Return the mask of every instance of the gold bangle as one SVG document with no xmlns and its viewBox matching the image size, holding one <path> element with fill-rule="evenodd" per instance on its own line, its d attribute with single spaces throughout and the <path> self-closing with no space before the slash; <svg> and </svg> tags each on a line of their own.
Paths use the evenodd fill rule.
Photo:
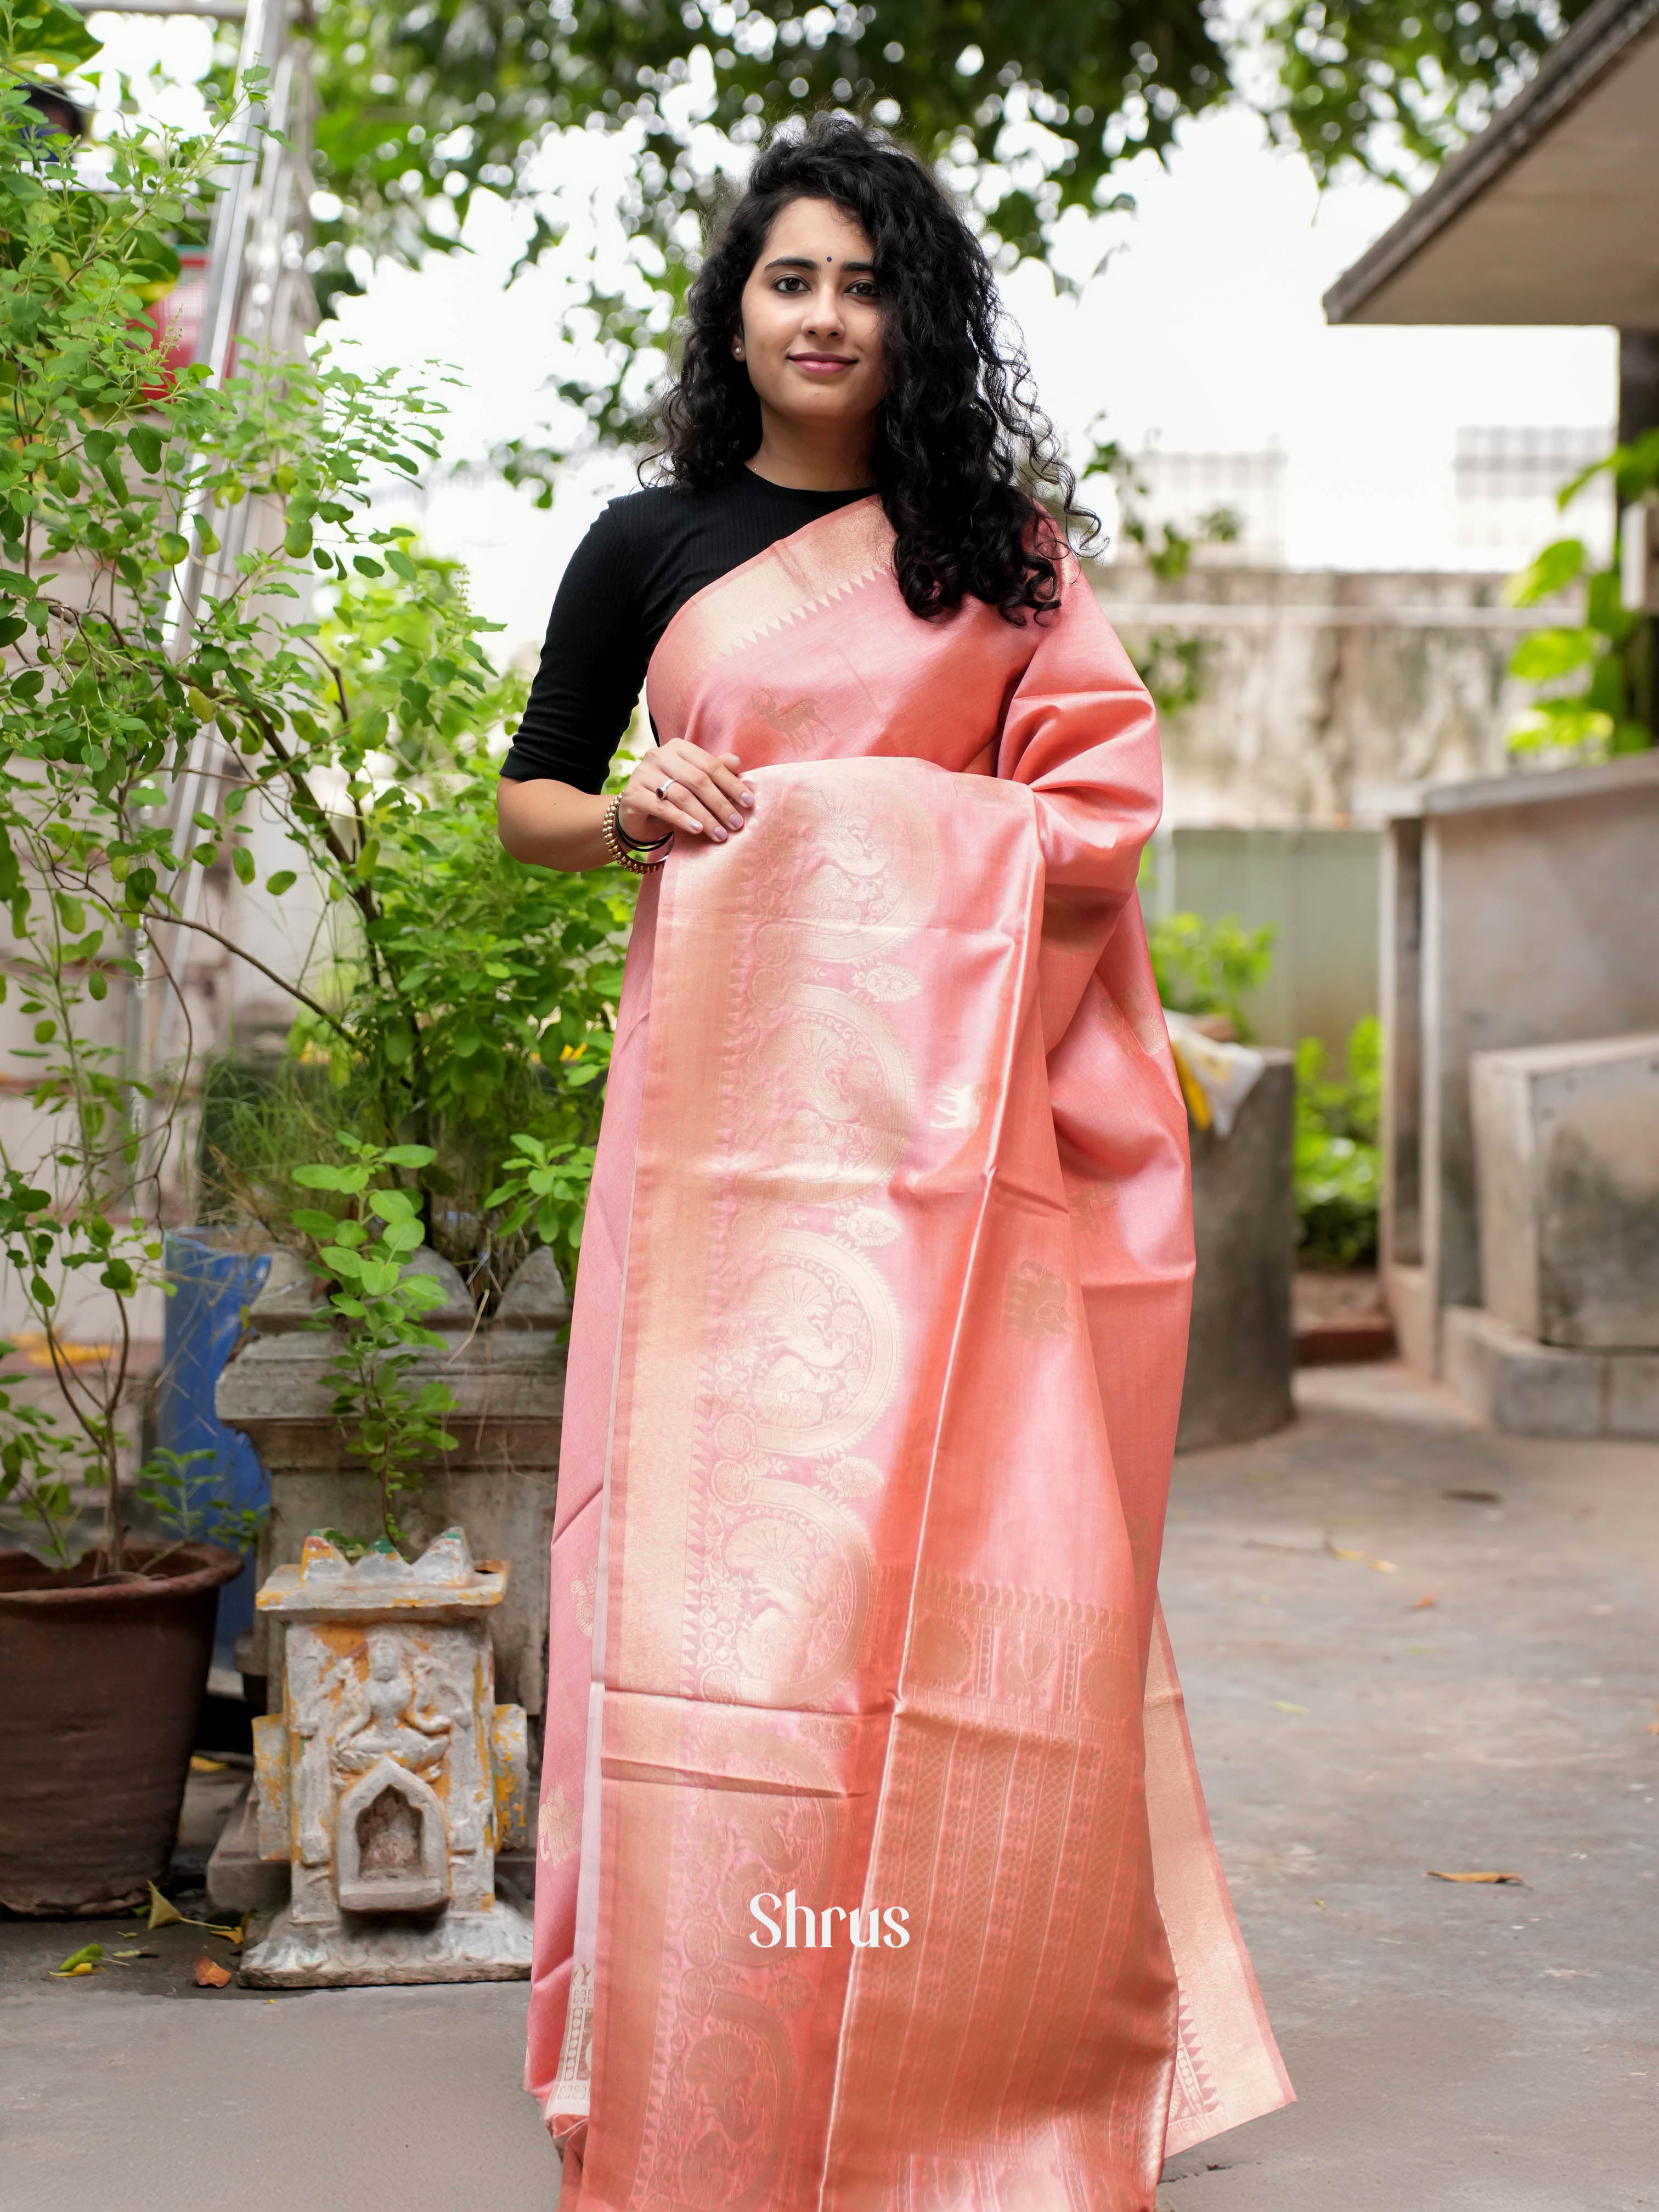
<svg viewBox="0 0 1659 2212">
<path fill-rule="evenodd" d="M 622 794 L 614 795 L 602 813 L 600 827 L 602 839 L 612 863 L 628 872 L 641 875 L 658 872 L 664 864 L 661 859 L 648 862 L 628 848 L 620 834 L 617 819 Z"/>
</svg>

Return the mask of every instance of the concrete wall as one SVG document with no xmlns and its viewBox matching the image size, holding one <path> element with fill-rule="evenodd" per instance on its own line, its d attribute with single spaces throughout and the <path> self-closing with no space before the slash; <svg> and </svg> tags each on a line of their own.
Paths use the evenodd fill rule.
<svg viewBox="0 0 1659 2212">
<path fill-rule="evenodd" d="M 1591 767 L 1516 775 L 1422 791 L 1389 822 L 1383 877 L 1382 1000 L 1385 1033 L 1382 1257 L 1391 1308 L 1407 1357 L 1431 1372 L 1439 1370 L 1440 1316 L 1447 1307 L 1482 1305 L 1470 1072 L 1472 1053 L 1618 1036 L 1659 1026 L 1659 752 Z"/>
<path fill-rule="evenodd" d="M 1196 565 L 1185 578 L 1166 584 L 1128 560 L 1091 570 L 1096 593 L 1138 661 L 1156 635 L 1200 639 L 1205 649 L 1203 695 L 1194 706 L 1164 716 L 1167 819 L 1176 824 L 1342 823 L 1375 813 L 1375 793 L 1391 784 L 1498 773 L 1506 765 L 1505 734 L 1530 696 L 1506 673 L 1512 647 L 1541 620 L 1538 611 L 1503 608 L 1499 574 L 1367 574 Z"/>
<path fill-rule="evenodd" d="M 1310 1034 L 1322 1040 L 1332 1070 L 1343 1067 L 1347 1039 L 1356 1022 L 1379 1011 L 1377 915 L 1382 839 L 1376 830 L 1188 828 L 1159 830 L 1141 900 L 1149 919 L 1184 910 L 1213 920 L 1233 914 L 1248 926 L 1272 925 L 1276 932 L 1272 969 L 1263 988 L 1245 1002 L 1257 1041 L 1288 1048 Z"/>
</svg>

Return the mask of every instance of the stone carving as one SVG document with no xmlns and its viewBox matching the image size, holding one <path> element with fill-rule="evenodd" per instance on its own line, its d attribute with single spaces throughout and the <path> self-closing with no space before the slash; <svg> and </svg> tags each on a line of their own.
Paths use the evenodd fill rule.
<svg viewBox="0 0 1659 2212">
<path fill-rule="evenodd" d="M 244 1962 L 245 1980 L 269 1987 L 526 1978 L 530 1966 L 531 1923 L 515 1902 L 495 1893 L 495 1855 L 525 1840 L 528 1735 L 522 1710 L 495 1703 L 489 1621 L 506 1589 L 506 1567 L 474 1564 L 461 1531 L 448 1530 L 411 1565 L 386 1547 L 352 1564 L 321 1534 L 307 1538 L 299 1565 L 274 1572 L 255 1602 L 286 1634 L 283 1711 L 254 1723 L 260 1856 L 289 1863 L 290 1904 Z"/>
</svg>

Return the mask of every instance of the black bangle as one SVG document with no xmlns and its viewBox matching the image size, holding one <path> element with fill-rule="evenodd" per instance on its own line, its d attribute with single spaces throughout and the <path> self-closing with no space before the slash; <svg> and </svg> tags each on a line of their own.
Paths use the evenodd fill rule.
<svg viewBox="0 0 1659 2212">
<path fill-rule="evenodd" d="M 607 854 L 612 863 L 632 873 L 641 876 L 659 872 L 665 864 L 661 859 L 652 860 L 642 858 L 623 841 L 617 820 L 621 796 L 611 797 L 603 811 L 600 821 L 600 835 Z"/>
<path fill-rule="evenodd" d="M 614 819 L 616 833 L 620 842 L 631 850 L 637 852 L 649 852 L 659 849 L 672 842 L 674 833 L 672 829 L 656 840 L 635 839 L 623 826 L 620 820 L 620 807 L 622 794 L 618 794 L 617 806 Z"/>
</svg>

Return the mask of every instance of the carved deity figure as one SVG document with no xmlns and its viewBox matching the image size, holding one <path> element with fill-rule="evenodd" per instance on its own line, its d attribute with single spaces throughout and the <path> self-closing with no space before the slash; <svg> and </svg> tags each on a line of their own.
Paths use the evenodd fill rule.
<svg viewBox="0 0 1659 2212">
<path fill-rule="evenodd" d="M 416 1707 L 426 1700 L 425 1669 L 418 1661 L 414 1673 L 405 1665 L 401 1640 L 395 1631 L 383 1628 L 372 1631 L 368 1639 L 369 1667 L 353 1717 L 340 1729 L 332 1747 L 335 1765 L 344 1772 L 364 1772 L 386 1756 L 414 1772 L 439 1764 L 447 1749 L 453 1722 L 428 1704 L 424 1711 Z"/>
</svg>

